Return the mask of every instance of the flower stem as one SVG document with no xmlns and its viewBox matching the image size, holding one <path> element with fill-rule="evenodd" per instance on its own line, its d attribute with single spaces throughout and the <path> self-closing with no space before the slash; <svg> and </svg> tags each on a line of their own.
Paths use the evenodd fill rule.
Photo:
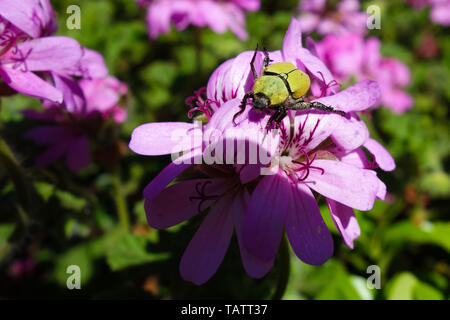
<svg viewBox="0 0 450 320">
<path fill-rule="evenodd" d="M 287 287 L 288 282 L 290 273 L 290 256 L 289 247 L 286 235 L 284 234 L 282 238 L 278 259 L 279 259 L 280 266 L 278 274 L 278 279 L 277 286 L 271 300 L 281 300 L 284 294 Z"/>
<path fill-rule="evenodd" d="M 114 201 L 115 201 L 118 212 L 119 223 L 124 231 L 128 232 L 130 227 L 129 216 L 128 210 L 124 193 L 122 187 L 120 170 L 119 165 L 116 165 L 112 175 L 113 193 Z"/>
<path fill-rule="evenodd" d="M 13 153 L 5 141 L 0 137 L 0 163 L 5 169 L 5 170 L 10 176 L 14 185 L 15 189 L 19 201 L 19 205 L 24 209 L 23 215 L 30 210 L 32 201 L 31 200 L 31 191 L 29 187 L 30 183 L 29 179 L 25 175 L 19 163 L 16 159 Z"/>
</svg>

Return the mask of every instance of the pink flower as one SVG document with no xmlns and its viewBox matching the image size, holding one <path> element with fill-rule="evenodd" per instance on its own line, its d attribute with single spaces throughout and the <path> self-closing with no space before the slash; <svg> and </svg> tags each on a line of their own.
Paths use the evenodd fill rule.
<svg viewBox="0 0 450 320">
<path fill-rule="evenodd" d="M 431 5 L 430 16 L 431 19 L 434 23 L 442 25 L 446 27 L 450 26 L 450 0 L 407 0 L 406 2 L 413 6 L 417 10 L 421 10 L 428 5 Z"/>
<path fill-rule="evenodd" d="M 370 210 L 375 199 L 384 199 L 386 188 L 372 169 L 377 165 L 386 170 L 393 170 L 395 166 L 393 159 L 381 145 L 369 137 L 367 128 L 355 113 L 373 106 L 380 97 L 378 85 L 372 81 L 364 81 L 336 94 L 337 88 L 328 86 L 333 80 L 331 74 L 320 60 L 301 45 L 301 32 L 299 22 L 293 19 L 284 40 L 283 50 L 269 53 L 274 62 L 290 61 L 309 74 L 322 88 L 318 101 L 348 113 L 349 117 L 312 111 L 293 114 L 282 123 L 279 134 L 265 134 L 265 126 L 268 116 L 247 107 L 234 127 L 232 120 L 245 93 L 251 89 L 254 80 L 249 65 L 253 52 L 245 52 L 224 63 L 211 75 L 206 92 L 207 98 L 201 98 L 201 91 L 196 94 L 197 103 L 187 100 L 199 111 L 204 112 L 208 121 L 202 130 L 194 130 L 191 123 L 174 122 L 144 124 L 133 131 L 129 147 L 136 153 L 151 156 L 181 152 L 185 153 L 161 171 L 144 190 L 145 208 L 149 225 L 158 229 L 172 226 L 212 207 L 183 255 L 180 265 L 180 272 L 184 279 L 199 285 L 205 282 L 216 272 L 227 250 L 232 234 L 236 233 L 245 270 L 250 276 L 260 278 L 271 269 L 284 228 L 295 253 L 304 261 L 311 264 L 321 264 L 331 256 L 333 247 L 331 236 L 322 219 L 312 190 L 326 197 L 333 220 L 348 246 L 353 248 L 353 240 L 359 236 L 360 230 L 352 209 Z M 241 132 L 245 132 L 244 145 L 248 147 L 240 158 L 238 148 L 230 153 L 227 149 L 216 160 L 232 159 L 232 164 L 206 164 L 200 160 L 211 148 L 239 142 Z M 249 151 L 252 145 L 260 147 L 272 160 L 269 166 L 260 159 L 255 164 L 249 161 Z M 262 54 L 257 54 L 256 69 L 261 68 Z M 363 148 L 373 155 L 372 162 L 366 158 Z M 272 170 L 273 175 L 261 175 L 262 169 Z M 180 176 L 184 178 L 166 188 L 175 179 Z M 290 120 L 293 126 L 292 137 L 290 131 Z"/>
<path fill-rule="evenodd" d="M 348 32 L 351 32 L 359 34 L 366 34 L 366 26 L 367 14 L 360 11 L 360 5 L 358 0 L 344 0 L 339 2 L 335 10 L 330 10 L 327 5 L 326 0 L 302 0 L 299 4 L 300 15 L 299 19 L 303 32 L 310 33 L 315 31 L 323 35 L 330 34 L 340 34 Z"/>
<path fill-rule="evenodd" d="M 223 1 L 209 0 L 137 0 L 138 4 L 142 6 L 148 6 L 147 17 L 150 38 L 155 39 L 161 34 L 165 34 L 169 32 L 171 23 L 173 23 L 176 29 L 180 31 L 191 25 L 199 27 L 210 27 L 214 32 L 223 33 L 229 29 L 241 39 L 246 39 L 247 35 L 245 28 L 245 20 L 244 11 L 255 11 L 259 9 L 260 4 L 259 0 L 227 0 Z"/>
<path fill-rule="evenodd" d="M 309 46 L 312 51 L 317 51 L 318 56 L 323 60 L 339 82 L 346 82 L 353 78 L 357 80 L 372 79 L 379 83 L 381 91 L 381 104 L 389 108 L 397 113 L 402 113 L 412 107 L 413 101 L 410 95 L 403 90 L 410 83 L 410 75 L 408 67 L 398 60 L 393 58 L 382 58 L 380 51 L 380 41 L 375 38 L 364 39 L 362 35 L 350 33 L 339 35 L 327 35 L 320 41 L 314 44 L 312 40 L 308 41 Z"/>
<path fill-rule="evenodd" d="M 32 110 L 25 111 L 25 115 L 30 118 L 47 124 L 30 130 L 24 135 L 39 145 L 46 147 L 46 151 L 36 158 L 37 165 L 43 167 L 52 163 L 64 156 L 70 169 L 76 171 L 85 168 L 91 161 L 89 141 L 89 137 L 97 137 L 106 120 L 111 118 L 116 122 L 125 121 L 126 113 L 119 105 L 120 97 L 128 92 L 126 85 L 120 82 L 116 78 L 109 76 L 104 78 L 83 79 L 79 81 L 80 95 L 79 108 L 70 110 L 59 105 L 50 103 L 44 104 L 46 109 L 43 113 Z"/>
<path fill-rule="evenodd" d="M 0 76 L 6 84 L 15 90 L 26 95 L 42 98 L 61 103 L 63 98 L 60 91 L 33 72 L 47 72 L 59 69 L 69 68 L 77 64 L 82 56 L 82 50 L 77 41 L 66 37 L 47 37 L 57 29 L 48 0 L 26 0 L 22 1 L 8 0 L 1 0 L 0 5 Z"/>
</svg>

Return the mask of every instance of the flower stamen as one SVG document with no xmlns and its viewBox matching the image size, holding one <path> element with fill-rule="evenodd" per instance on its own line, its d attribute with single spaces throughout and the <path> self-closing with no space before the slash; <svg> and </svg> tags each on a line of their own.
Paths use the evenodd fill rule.
<svg viewBox="0 0 450 320">
<path fill-rule="evenodd" d="M 194 92 L 194 96 L 187 97 L 184 103 L 192 108 L 188 112 L 188 118 L 191 119 L 192 115 L 195 111 L 199 111 L 203 112 L 207 119 L 210 120 L 212 116 L 213 112 L 215 112 L 219 106 L 219 102 L 209 99 L 204 99 L 203 96 L 206 96 L 206 87 L 202 87 Z"/>
</svg>

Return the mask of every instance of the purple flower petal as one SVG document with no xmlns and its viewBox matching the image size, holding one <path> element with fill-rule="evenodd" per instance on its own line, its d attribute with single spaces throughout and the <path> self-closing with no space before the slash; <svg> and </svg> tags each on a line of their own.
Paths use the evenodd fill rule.
<svg viewBox="0 0 450 320">
<path fill-rule="evenodd" d="M 317 113 L 314 110 L 309 112 L 297 112 L 294 119 L 294 139 L 298 139 L 301 137 L 299 141 L 302 144 L 305 151 L 309 151 L 315 148 L 335 131 L 339 125 L 342 117 L 340 115 L 327 113 Z"/>
<path fill-rule="evenodd" d="M 51 74 L 55 83 L 56 88 L 60 90 L 63 94 L 64 107 L 68 112 L 75 113 L 81 113 L 86 111 L 86 106 L 85 97 L 79 85 L 77 80 L 69 76 L 64 75 L 60 75 L 53 71 Z"/>
<path fill-rule="evenodd" d="M 24 72 L 20 70 L 16 70 L 12 68 L 7 67 L 1 68 L 0 66 L 0 76 L 5 82 L 9 86 L 19 92 L 26 95 L 39 98 L 47 99 L 54 102 L 58 103 L 62 103 L 63 99 L 63 96 L 61 92 L 50 84 L 31 72 Z"/>
<path fill-rule="evenodd" d="M 394 160 L 388 151 L 379 143 L 375 140 L 370 138 L 362 145 L 367 149 L 374 155 L 376 163 L 380 166 L 379 167 L 385 171 L 390 171 L 394 170 L 396 166 Z"/>
<path fill-rule="evenodd" d="M 182 181 L 166 188 L 150 201 L 146 199 L 146 206 L 145 204 L 147 218 L 149 225 L 154 228 L 159 229 L 167 228 L 178 224 L 186 220 L 199 213 L 199 209 L 204 210 L 217 201 L 213 199 L 202 201 L 198 198 L 197 189 L 202 190 L 202 186 L 207 196 L 221 195 L 229 185 L 229 181 L 222 179 L 197 179 L 190 180 Z"/>
<path fill-rule="evenodd" d="M 310 73 L 319 80 L 324 81 L 326 85 L 333 82 L 334 78 L 329 70 L 323 62 L 319 58 L 314 55 L 307 49 L 303 48 L 298 48 L 298 57 L 301 62 Z M 334 86 L 329 88 L 331 92 L 336 92 L 337 88 Z M 297 66 L 300 67 L 299 63 L 297 63 Z"/>
<path fill-rule="evenodd" d="M 247 274 L 251 277 L 256 278 L 260 278 L 267 274 L 267 273 L 271 268 L 273 264 L 273 259 L 268 261 L 263 261 L 259 259 L 250 253 L 246 248 L 243 242 L 243 226 L 245 218 L 247 208 L 250 201 L 250 196 L 248 192 L 244 188 L 244 191 L 235 196 L 233 202 L 229 211 L 233 214 L 233 218 L 236 231 L 236 234 L 240 250 L 240 253 L 244 268 Z"/>
<path fill-rule="evenodd" d="M 331 135 L 332 138 L 336 145 L 345 151 L 351 151 L 362 146 L 366 142 L 369 137 L 369 133 L 368 129 L 366 125 L 359 117 L 354 114 L 350 114 L 350 118 L 345 118 L 341 116 L 337 119 L 338 123 Z"/>
<path fill-rule="evenodd" d="M 244 184 L 248 183 L 259 177 L 261 174 L 261 170 L 262 166 L 261 165 L 251 164 L 247 164 L 249 165 L 244 165 L 240 171 L 239 170 L 240 180 L 242 184 Z"/>
<path fill-rule="evenodd" d="M 251 92 L 254 81 L 251 71 L 250 63 L 254 54 L 254 51 L 245 51 L 234 58 L 229 71 L 227 74 L 227 78 L 224 85 L 225 99 L 230 100 L 236 98 L 242 99 L 246 92 Z M 258 52 L 255 61 L 254 65 L 257 73 L 259 74 L 261 70 L 262 62 L 263 58 L 261 52 Z"/>
<path fill-rule="evenodd" d="M 283 48 L 282 53 L 285 61 L 293 63 L 295 65 L 297 64 L 297 60 L 299 57 L 299 51 L 302 47 L 302 33 L 299 21 L 295 18 L 291 18 L 290 24 L 284 38 L 283 44 Z"/>
<path fill-rule="evenodd" d="M 82 70 L 87 74 L 83 76 L 91 78 L 102 78 L 108 76 L 108 71 L 106 66 L 104 60 L 103 56 L 99 53 L 93 50 L 88 49 L 84 49 L 84 53 L 82 58 L 80 62 Z"/>
<path fill-rule="evenodd" d="M 249 252 L 264 261 L 270 261 L 275 257 L 282 235 L 288 206 L 287 195 L 292 187 L 284 172 L 280 171 L 278 174 L 265 176 L 258 184 L 252 195 L 245 218 L 243 233 L 244 244 Z"/>
<path fill-rule="evenodd" d="M 43 167 L 47 166 L 56 161 L 60 158 L 65 154 L 66 154 L 70 146 L 70 142 L 62 142 L 64 143 L 59 143 L 55 144 L 50 147 L 37 157 L 35 162 L 38 167 Z"/>
<path fill-rule="evenodd" d="M 192 149 L 201 145 L 201 138 L 197 139 L 193 139 L 189 132 L 195 127 L 192 123 L 176 122 L 156 122 L 154 123 L 148 123 L 135 128 L 132 134 L 129 146 L 130 149 L 139 154 L 152 156 L 157 155 L 172 154 Z M 193 144 L 198 140 L 196 145 Z"/>
<path fill-rule="evenodd" d="M 2 0 L 0 3 L 0 11 L 2 16 L 24 32 L 35 38 L 41 36 L 41 30 L 36 22 L 36 17 L 34 17 L 34 12 L 36 8 L 36 0 Z"/>
<path fill-rule="evenodd" d="M 338 157 L 339 157 L 339 160 L 343 162 L 358 168 L 365 169 L 371 168 L 371 163 L 368 161 L 364 151 L 363 150 L 359 148 L 352 151 L 348 153 L 343 153 L 341 154 L 338 152 L 333 153 Z"/>
<path fill-rule="evenodd" d="M 329 96 L 323 97 L 314 101 L 320 102 L 328 106 L 330 106 L 338 110 L 341 110 L 346 112 L 355 111 L 361 111 L 367 109 L 376 105 L 379 101 L 381 95 L 379 86 L 376 81 L 364 80 L 348 88 L 333 95 Z"/>
<path fill-rule="evenodd" d="M 326 262 L 333 254 L 333 241 L 330 233 L 320 213 L 317 202 L 309 188 L 303 184 L 299 183 L 292 187 L 286 195 L 288 203 L 286 226 L 286 233 L 293 250 L 300 260 L 306 263 L 313 265 L 320 265 Z"/>
<path fill-rule="evenodd" d="M 73 139 L 73 132 L 68 128 L 55 125 L 50 126 L 44 126 L 36 128 L 29 130 L 25 133 L 25 137 L 32 140 L 39 145 L 48 145 L 55 144 Z"/>
<path fill-rule="evenodd" d="M 88 166 L 90 162 L 90 157 L 89 142 L 86 137 L 81 137 L 75 140 L 71 144 L 67 153 L 67 162 L 69 169 L 73 171 L 77 171 L 82 169 Z"/>
<path fill-rule="evenodd" d="M 207 98 L 211 100 L 216 101 L 222 104 L 222 103 L 226 102 L 224 86 L 226 77 L 233 63 L 233 59 L 229 59 L 221 64 L 217 69 L 213 72 L 208 81 L 207 88 Z"/>
<path fill-rule="evenodd" d="M 180 174 L 188 168 L 194 163 L 194 160 L 200 153 L 196 150 L 185 154 L 178 158 L 163 169 L 144 189 L 143 194 L 146 199 L 150 201 L 156 196 L 171 182 Z M 185 163 L 182 162 L 185 161 Z"/>
<path fill-rule="evenodd" d="M 230 212 L 230 207 L 232 200 L 230 197 L 222 197 L 216 204 L 207 215 L 186 249 L 180 263 L 180 271 L 182 278 L 197 285 L 201 285 L 211 278 L 220 265 L 227 251 L 233 232 L 233 221 Z"/>
<path fill-rule="evenodd" d="M 353 208 L 364 211 L 371 210 L 378 191 L 379 185 L 378 179 L 371 170 L 360 169 L 338 161 L 318 159 L 313 162 L 313 166 L 323 168 L 324 172 L 316 169 L 312 169 L 307 180 L 307 184 L 310 188 L 327 197 Z"/>
<path fill-rule="evenodd" d="M 385 184 L 381 180 L 377 178 L 378 182 L 378 186 L 377 197 L 378 200 L 385 200 L 385 198 L 387 193 L 387 189 Z"/>
<path fill-rule="evenodd" d="M 335 225 L 343 238 L 346 245 L 352 249 L 354 248 L 353 241 L 360 236 L 360 228 L 353 211 L 353 209 L 340 203 L 330 199 L 327 199 L 327 203 L 329 208 L 332 219 Z"/>
<path fill-rule="evenodd" d="M 28 70 L 35 71 L 59 70 L 72 67 L 78 63 L 79 63 L 83 53 L 80 45 L 76 40 L 66 37 L 54 37 L 49 37 L 34 39 L 20 43 L 17 47 L 20 52 L 25 56 L 24 64 Z M 13 61 L 11 62 L 6 59 L 6 63 L 17 63 Z"/>
</svg>

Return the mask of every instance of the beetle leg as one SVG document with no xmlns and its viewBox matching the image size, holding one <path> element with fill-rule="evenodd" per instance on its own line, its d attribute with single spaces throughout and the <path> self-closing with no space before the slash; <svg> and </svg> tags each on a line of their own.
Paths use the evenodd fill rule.
<svg viewBox="0 0 450 320">
<path fill-rule="evenodd" d="M 288 107 L 288 109 L 297 110 L 302 110 L 315 109 L 327 112 L 341 114 L 339 115 L 344 116 L 347 114 L 343 111 L 337 110 L 331 107 L 325 105 L 319 102 L 308 102 L 300 101 Z"/>
<path fill-rule="evenodd" d="M 254 64 L 258 50 L 258 43 L 254 52 L 254 54 L 250 63 L 251 69 L 254 79 L 255 81 L 258 77 L 258 76 L 256 72 L 256 70 L 254 66 Z"/>
<path fill-rule="evenodd" d="M 276 119 L 279 117 L 280 113 L 280 109 L 277 109 L 274 113 L 268 120 L 265 128 L 266 130 L 266 132 L 268 132 L 272 124 L 275 120 Z M 278 129 L 278 126 L 275 128 Z"/>
<path fill-rule="evenodd" d="M 279 125 L 284 118 L 285 118 L 287 114 L 287 110 L 286 108 L 282 108 L 281 107 L 280 112 L 278 116 L 274 121 L 276 122 L 276 129 L 280 128 L 279 127 Z"/>
<path fill-rule="evenodd" d="M 250 93 L 245 94 L 241 102 L 240 106 L 240 110 L 233 116 L 233 120 L 232 120 L 234 125 L 236 125 L 235 119 L 241 114 L 244 112 L 247 105 L 247 102 L 248 98 L 254 98 L 254 96 L 252 92 L 248 92 Z"/>
<path fill-rule="evenodd" d="M 274 61 L 270 59 L 269 56 L 267 49 L 264 46 L 263 48 L 264 56 L 265 56 L 263 64 L 263 70 L 267 68 L 270 62 Z"/>
</svg>

